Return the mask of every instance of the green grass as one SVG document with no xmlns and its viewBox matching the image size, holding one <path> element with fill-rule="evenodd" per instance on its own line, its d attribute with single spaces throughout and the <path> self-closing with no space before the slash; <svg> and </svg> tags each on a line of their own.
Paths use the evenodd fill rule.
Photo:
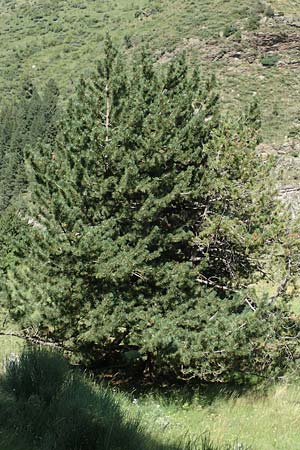
<svg viewBox="0 0 300 450">
<path fill-rule="evenodd" d="M 106 387 L 95 383 L 70 369 L 65 361 L 58 355 L 44 350 L 30 349 L 21 355 L 20 361 L 12 364 L 9 369 L 0 379 L 0 450 L 96 450 L 170 450 L 297 450 L 299 446 L 300 412 L 300 386 L 295 381 L 289 385 L 286 380 L 267 390 L 249 391 L 236 391 L 227 387 L 214 386 L 184 387 L 166 387 L 152 392 L 134 390 L 122 392 L 116 387 Z"/>
<path fill-rule="evenodd" d="M 176 440 L 163 432 L 164 428 L 153 418 L 146 432 L 146 418 L 132 407 L 123 394 L 114 392 L 103 385 L 96 385 L 79 373 L 72 371 L 61 355 L 43 350 L 30 348 L 21 354 L 20 359 L 10 364 L 0 379 L 0 450 L 149 450 L 235 450 L 232 446 L 214 445 L 208 436 L 193 438 L 183 433 L 177 435 Z"/>
<path fill-rule="evenodd" d="M 24 342 L 20 339 L 15 337 L 9 336 L 0 336 L 0 374 L 2 374 L 5 363 L 6 358 L 12 353 L 16 355 L 20 353 L 20 352 L 24 346 Z M 8 319 L 8 315 L 4 310 L 0 308 L 0 331 L 7 332 L 16 330 L 16 325 L 11 323 Z"/>
<path fill-rule="evenodd" d="M 250 0 L 245 0 L 239 8 L 234 0 L 229 0 L 225 11 L 223 2 L 216 0 L 209 2 L 205 0 L 198 3 L 191 1 L 186 2 L 166 0 L 159 2 L 148 0 L 121 0 L 117 2 L 110 0 L 100 3 L 90 0 L 69 0 L 65 2 L 61 0 L 41 1 L 36 0 L 32 2 L 2 2 L 0 19 L 1 39 L 0 52 L 3 68 L 1 76 L 1 87 L 6 93 L 13 89 L 22 75 L 29 74 L 41 82 L 50 77 L 56 78 L 62 87 L 67 88 L 69 79 L 77 76 L 93 67 L 94 62 L 102 48 L 103 37 L 108 30 L 117 42 L 123 43 L 124 36 L 129 36 L 133 45 L 149 44 L 153 50 L 163 52 L 173 50 L 181 43 L 182 39 L 191 37 L 208 38 L 216 35 L 233 20 L 240 20 L 245 14 L 245 7 L 251 5 Z M 231 16 L 227 15 L 228 7 L 231 11 Z"/>
<path fill-rule="evenodd" d="M 0 0 L 0 97 L 8 99 L 17 92 L 19 84 L 24 77 L 31 76 L 41 88 L 49 78 L 54 78 L 60 87 L 64 99 L 71 95 L 79 76 L 90 72 L 102 51 L 104 34 L 109 31 L 115 41 L 130 55 L 134 49 L 147 44 L 161 63 L 171 58 L 179 51 L 186 50 L 193 64 L 202 64 L 204 74 L 209 70 L 217 74 L 222 99 L 228 110 L 237 112 L 256 95 L 259 99 L 262 107 L 263 123 L 263 135 L 265 142 L 283 143 L 300 118 L 300 85 L 299 68 L 288 63 L 299 60 L 298 48 L 279 46 L 267 50 L 258 39 L 259 46 L 254 40 L 256 32 L 263 35 L 295 34 L 295 43 L 300 36 L 300 31 L 289 27 L 283 22 L 270 20 L 260 24 L 258 30 L 248 32 L 247 23 L 259 3 L 251 0 L 202 0 L 194 1 L 108 0 L 104 2 L 89 0 L 32 0 Z M 181 441 L 187 435 L 194 435 L 199 448 L 202 437 L 210 434 L 218 444 L 242 442 L 256 450 L 299 450 L 300 410 L 300 386 L 277 385 L 266 396 L 249 394 L 226 396 L 219 391 L 215 396 L 203 390 L 186 401 L 174 396 L 170 399 L 163 395 L 142 395 L 134 403 L 132 396 L 116 393 L 117 400 L 129 418 L 137 416 L 154 441 L 158 441 L 165 447 Z M 30 439 L 20 438 L 2 425 L 0 440 L 0 450 L 40 450 Z M 3 369 L 2 360 L 10 353 L 19 353 L 24 343 L 16 338 L 0 336 L 0 373 Z M 299 21 L 300 16 L 299 0 L 269 0 L 275 11 L 281 11 Z M 269 53 L 277 55 L 283 64 L 268 68 L 260 63 L 261 57 Z M 231 24 L 241 31 L 241 43 L 232 34 L 226 38 L 221 35 Z M 286 178 L 293 176 L 298 181 L 299 174 L 287 170 Z M 7 323 L 5 329 L 13 329 Z"/>
<path fill-rule="evenodd" d="M 279 11 L 283 11 L 287 14 L 292 14 L 299 15 L 299 4 L 298 0 L 269 0 L 269 2 L 275 10 Z"/>
<path fill-rule="evenodd" d="M 199 392 L 187 400 L 176 398 L 176 394 L 169 400 L 163 395 L 145 395 L 137 399 L 132 408 L 139 410 L 141 416 L 149 428 L 155 424 L 154 434 L 161 428 L 160 435 L 167 441 L 180 439 L 184 433 L 195 435 L 196 440 L 206 435 L 211 435 L 217 444 L 229 442 L 242 443 L 254 450 L 296 450 L 300 448 L 299 440 L 300 420 L 300 387 L 296 385 L 290 385 L 282 384 L 275 387 L 265 394 L 261 393 L 257 394 L 251 392 L 239 395 L 235 393 L 227 395 L 219 389 L 211 390 L 199 389 Z"/>
</svg>

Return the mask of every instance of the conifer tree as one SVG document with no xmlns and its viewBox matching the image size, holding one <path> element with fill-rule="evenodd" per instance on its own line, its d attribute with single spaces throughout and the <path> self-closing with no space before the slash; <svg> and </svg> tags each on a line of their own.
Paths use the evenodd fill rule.
<svg viewBox="0 0 300 450">
<path fill-rule="evenodd" d="M 37 90 L 30 80 L 25 80 L 20 91 L 19 99 L 12 101 L 10 105 L 4 106 L 0 114 L 0 212 L 4 211 L 9 205 L 18 195 L 26 190 L 27 182 L 24 163 L 26 145 L 33 149 L 39 139 L 43 139 L 46 143 L 53 138 L 56 132 L 55 123 L 58 118 L 57 104 L 59 93 L 55 84 L 51 79 L 47 84 L 44 91 L 44 95 L 40 96 Z"/>
<path fill-rule="evenodd" d="M 270 183 L 270 167 L 257 154 L 257 118 L 252 110 L 233 125 L 220 118 L 214 79 L 204 82 L 197 69 L 190 73 L 183 55 L 162 69 L 157 66 L 145 51 L 127 65 L 113 47 L 107 39 L 104 57 L 92 79 L 80 81 L 75 98 L 71 101 L 59 127 L 60 131 L 53 144 L 41 145 L 30 161 L 31 193 L 31 224 L 27 227 L 31 243 L 12 267 L 7 279 L 8 303 L 13 317 L 42 336 L 68 346 L 94 360 L 113 360 L 128 351 L 136 350 L 155 372 L 213 380 L 233 379 L 236 373 L 249 370 L 252 354 L 256 356 L 253 371 L 264 371 L 269 348 L 262 345 L 269 332 L 271 345 L 282 326 L 280 310 L 255 303 L 243 292 L 262 271 L 262 255 L 278 242 L 283 230 Z M 276 348 L 276 357 L 270 356 L 272 367 L 283 357 L 285 350 Z M 264 315 L 271 319 L 261 326 Z"/>
</svg>

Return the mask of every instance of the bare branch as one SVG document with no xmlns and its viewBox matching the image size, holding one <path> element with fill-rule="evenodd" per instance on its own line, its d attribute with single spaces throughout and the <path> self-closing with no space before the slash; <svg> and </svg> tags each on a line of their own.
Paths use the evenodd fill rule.
<svg viewBox="0 0 300 450">
<path fill-rule="evenodd" d="M 51 341 L 47 341 L 47 340 L 41 337 L 37 336 L 32 336 L 27 334 L 23 334 L 15 332 L 4 332 L 0 331 L 0 336 L 14 337 L 18 338 L 23 339 L 32 343 L 54 348 L 61 350 L 70 352 L 75 353 L 74 349 L 72 349 L 61 344 L 56 343 Z"/>
<path fill-rule="evenodd" d="M 197 278 L 196 281 L 202 284 L 204 284 L 213 288 L 219 289 L 225 291 L 236 292 L 234 293 L 239 292 L 235 289 L 231 288 L 227 286 L 217 284 L 210 280 L 205 278 Z"/>
<path fill-rule="evenodd" d="M 105 122 L 106 134 L 106 142 L 110 141 L 109 140 L 109 136 L 110 118 L 110 103 L 109 92 L 109 88 L 107 84 L 105 88 L 106 98 L 106 118 Z"/>
<path fill-rule="evenodd" d="M 250 299 L 246 298 L 245 301 L 245 302 L 250 308 L 253 312 L 256 311 L 256 307 L 251 303 Z"/>
</svg>

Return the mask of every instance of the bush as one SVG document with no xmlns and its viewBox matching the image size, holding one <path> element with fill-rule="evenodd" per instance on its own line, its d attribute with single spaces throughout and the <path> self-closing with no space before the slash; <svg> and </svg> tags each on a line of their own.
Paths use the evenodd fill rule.
<svg viewBox="0 0 300 450">
<path fill-rule="evenodd" d="M 223 32 L 223 36 L 226 38 L 227 38 L 234 34 L 238 31 L 238 29 L 235 25 L 231 24 L 232 25 L 228 25 L 224 28 Z"/>
<path fill-rule="evenodd" d="M 131 37 L 130 36 L 126 34 L 124 37 L 123 42 L 126 49 L 128 49 L 132 47 L 133 46 Z"/>
<path fill-rule="evenodd" d="M 241 42 L 242 38 L 242 34 L 240 30 L 238 30 L 234 35 L 234 40 L 237 42 Z"/>
<path fill-rule="evenodd" d="M 272 67 L 276 66 L 279 60 L 279 59 L 278 55 L 272 54 L 268 54 L 261 57 L 260 62 L 264 67 Z"/>
<path fill-rule="evenodd" d="M 253 13 L 250 17 L 247 22 L 247 29 L 250 31 L 254 31 L 258 29 L 260 25 L 260 16 Z"/>
<path fill-rule="evenodd" d="M 60 354 L 42 349 L 37 349 L 33 347 L 28 349 L 21 354 L 20 358 L 7 364 L 6 373 L 3 383 L 6 391 L 12 393 L 18 399 L 27 400 L 34 396 L 38 397 L 41 401 L 50 404 L 60 391 L 67 376 L 69 371 L 69 366 L 65 359 Z"/>
<path fill-rule="evenodd" d="M 264 13 L 265 17 L 272 18 L 270 17 L 274 17 L 275 13 L 272 7 L 270 6 L 272 5 L 269 5 L 265 8 Z M 283 13 L 282 15 L 284 15 Z"/>
</svg>

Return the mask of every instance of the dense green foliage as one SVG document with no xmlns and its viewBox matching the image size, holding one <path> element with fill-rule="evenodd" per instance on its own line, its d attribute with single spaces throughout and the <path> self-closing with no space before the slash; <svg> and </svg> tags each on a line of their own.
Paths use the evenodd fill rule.
<svg viewBox="0 0 300 450">
<path fill-rule="evenodd" d="M 130 359 L 153 376 L 162 375 L 218 381 L 227 381 L 284 370 L 294 352 L 295 340 L 285 341 L 285 336 L 293 336 L 297 329 L 285 308 L 249 294 L 247 287 L 262 277 L 264 254 L 270 252 L 284 254 L 285 223 L 278 210 L 271 182 L 270 165 L 261 159 L 256 152 L 258 117 L 254 106 L 236 123 L 229 123 L 220 118 L 213 80 L 204 82 L 196 71 L 189 77 L 184 57 L 177 58 L 162 71 L 156 67 L 147 52 L 137 56 L 131 65 L 126 64 L 107 40 L 105 58 L 99 63 L 97 73 L 88 81 L 82 80 L 61 124 L 58 136 L 51 145 L 41 144 L 38 151 L 31 155 L 31 208 L 27 234 L 19 250 L 21 256 L 13 261 L 7 278 L 8 306 L 13 317 L 22 325 L 47 338 L 59 342 L 88 359 L 101 364 Z"/>
<path fill-rule="evenodd" d="M 219 446 L 214 446 L 208 438 L 199 442 L 171 444 L 163 444 L 153 440 L 150 435 L 146 435 L 138 419 L 119 405 L 118 398 L 112 391 L 101 386 L 97 387 L 78 373 L 72 371 L 64 359 L 59 355 L 51 352 L 34 349 L 28 349 L 21 355 L 19 360 L 9 362 L 5 373 L 0 380 L 0 444 L 2 450 L 24 450 L 29 448 L 33 450 L 104 450 L 222 450 Z M 231 450 L 232 446 L 226 446 L 227 450 Z"/>
<path fill-rule="evenodd" d="M 58 89 L 53 81 L 49 81 L 41 97 L 31 81 L 27 80 L 23 85 L 21 90 L 17 99 L 2 107 L 0 114 L 0 212 L 3 212 L 16 197 L 26 189 L 27 181 L 25 173 L 24 160 L 26 146 L 31 146 L 32 150 L 41 137 L 46 142 L 51 140 L 55 134 L 55 126 L 54 124 L 58 117 L 57 109 L 58 93 Z"/>
</svg>

